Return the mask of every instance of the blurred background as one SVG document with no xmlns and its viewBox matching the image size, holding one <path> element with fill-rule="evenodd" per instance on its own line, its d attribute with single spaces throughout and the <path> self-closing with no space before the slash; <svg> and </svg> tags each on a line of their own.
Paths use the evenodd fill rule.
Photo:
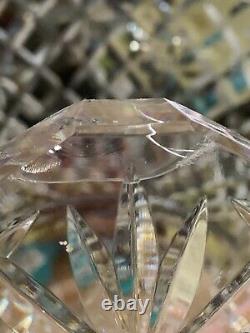
<svg viewBox="0 0 250 333">
<path fill-rule="evenodd" d="M 231 128 L 236 129 L 246 136 L 250 136 L 249 102 L 250 98 L 250 0 L 146 0 L 140 1 L 106 0 L 0 0 L 0 142 L 2 143 L 51 114 L 66 106 L 85 98 L 116 98 L 167 97 L 190 107 Z"/>
</svg>

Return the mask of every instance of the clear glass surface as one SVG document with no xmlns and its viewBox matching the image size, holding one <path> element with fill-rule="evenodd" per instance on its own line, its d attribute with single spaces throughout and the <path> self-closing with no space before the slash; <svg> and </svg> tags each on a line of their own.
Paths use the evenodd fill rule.
<svg viewBox="0 0 250 333">
<path fill-rule="evenodd" d="M 243 332 L 249 325 L 250 229 L 249 178 L 250 143 L 245 138 L 168 99 L 122 100 L 86 100 L 65 109 L 36 125 L 0 149 L 1 194 L 0 199 L 0 327 L 3 332 L 34 333 L 47 332 L 146 333 L 193 332 L 210 333 Z M 115 309 L 115 297 L 122 299 L 127 306 L 123 311 Z M 102 307 L 103 300 L 114 301 L 108 312 Z M 144 314 L 140 313 L 140 304 L 148 301 Z M 134 300 L 138 308 L 128 307 L 129 301 Z"/>
</svg>

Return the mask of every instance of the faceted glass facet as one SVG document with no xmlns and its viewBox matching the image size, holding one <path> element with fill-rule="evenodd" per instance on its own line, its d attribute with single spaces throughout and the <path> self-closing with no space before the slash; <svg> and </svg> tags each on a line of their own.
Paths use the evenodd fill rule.
<svg viewBox="0 0 250 333">
<path fill-rule="evenodd" d="M 242 332 L 249 328 L 250 227 L 249 178 L 250 142 L 235 133 L 174 102 L 164 99 L 122 100 L 86 100 L 65 109 L 36 125 L 0 149 L 0 169 L 1 183 L 0 214 L 2 219 L 0 230 L 0 331 L 21 333 L 60 332 L 133 333 Z"/>
</svg>

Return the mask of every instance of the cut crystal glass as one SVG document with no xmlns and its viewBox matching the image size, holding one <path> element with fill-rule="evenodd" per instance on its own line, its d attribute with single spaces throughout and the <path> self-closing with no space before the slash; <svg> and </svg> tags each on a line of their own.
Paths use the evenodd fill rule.
<svg viewBox="0 0 250 333">
<path fill-rule="evenodd" d="M 250 144 L 248 140 L 181 105 L 165 99 L 122 100 L 85 100 L 60 111 L 29 129 L 21 136 L 11 141 L 0 149 L 0 174 L 1 180 L 0 213 L 2 221 L 0 227 L 0 332 L 36 333 L 79 332 L 92 333 L 211 333 L 244 332 L 249 328 L 250 314 L 250 227 L 249 178 Z"/>
</svg>

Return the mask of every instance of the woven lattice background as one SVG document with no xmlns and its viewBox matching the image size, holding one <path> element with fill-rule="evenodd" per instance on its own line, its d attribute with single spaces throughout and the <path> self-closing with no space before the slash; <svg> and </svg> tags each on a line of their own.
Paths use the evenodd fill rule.
<svg viewBox="0 0 250 333">
<path fill-rule="evenodd" d="M 248 56 L 250 48 L 249 22 L 250 8 L 248 1 L 231 0 L 189 1 L 157 1 L 51 0 L 0 0 L 0 106 L 1 138 L 2 142 L 49 115 L 66 106 L 85 98 L 116 98 L 155 97 L 162 96 L 177 100 L 234 128 L 239 128 L 243 134 L 249 135 L 249 124 L 243 119 L 249 119 L 247 103 L 250 97 L 250 60 Z"/>
</svg>

